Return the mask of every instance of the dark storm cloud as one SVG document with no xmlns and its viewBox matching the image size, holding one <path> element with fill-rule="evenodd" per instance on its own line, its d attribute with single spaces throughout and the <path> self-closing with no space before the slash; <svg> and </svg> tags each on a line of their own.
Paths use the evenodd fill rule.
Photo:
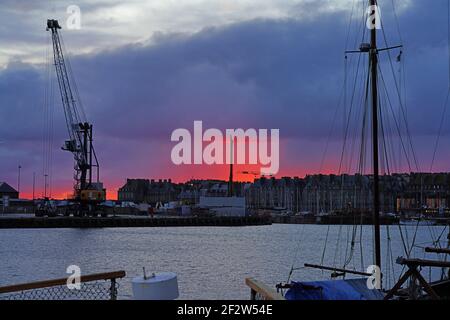
<svg viewBox="0 0 450 320">
<path fill-rule="evenodd" d="M 129 45 L 113 50 L 72 57 L 72 65 L 89 119 L 95 124 L 96 138 L 105 142 L 103 158 L 113 157 L 134 160 L 127 156 L 116 152 L 133 140 L 144 149 L 148 142 L 169 143 L 170 133 L 178 127 L 191 128 L 193 120 L 203 120 L 206 127 L 231 128 L 236 127 L 281 128 L 281 139 L 304 139 L 318 142 L 317 150 L 311 150 L 311 154 L 320 155 L 337 105 L 344 76 L 343 63 L 348 15 L 342 12 L 323 13 L 318 19 L 261 19 L 233 24 L 226 27 L 208 28 L 194 34 L 155 34 L 148 45 Z M 433 144 L 448 83 L 448 65 L 446 24 L 446 1 L 413 1 L 411 6 L 401 12 L 400 19 L 407 71 L 407 109 L 413 135 L 430 136 L 433 141 L 420 148 Z M 0 142 L 0 161 L 11 161 L 15 143 L 35 142 L 35 146 L 29 145 L 30 153 L 39 153 L 43 125 L 42 108 L 45 76 L 42 69 L 15 61 L 0 72 Z M 395 45 L 400 41 L 392 15 L 385 12 L 384 16 L 389 45 Z M 65 132 L 62 111 L 57 103 L 55 111 L 56 132 L 58 144 L 64 140 Z M 382 69 L 387 78 L 391 70 L 386 56 L 382 54 Z M 75 32 L 63 32 L 67 48 L 71 49 L 71 37 L 76 37 Z M 292 147 L 286 155 L 293 161 L 298 153 L 298 147 Z M 168 157 L 155 151 L 155 157 Z M 333 135 L 333 139 L 339 139 L 340 135 Z M 396 100 L 394 90 L 391 99 Z M 399 67 L 394 61 L 394 70 Z M 449 132 L 447 124 L 445 134 Z"/>
<path fill-rule="evenodd" d="M 76 59 L 74 65 L 86 103 L 96 121 L 104 122 L 100 127 L 111 135 L 116 135 L 147 139 L 155 135 L 165 139 L 172 130 L 181 125 L 192 125 L 192 121 L 197 119 L 206 121 L 209 126 L 222 128 L 243 127 L 256 127 L 283 128 L 285 135 L 322 136 L 324 130 L 316 130 L 330 119 L 329 113 L 334 110 L 336 93 L 340 86 L 342 52 L 327 49 L 343 47 L 341 39 L 329 36 L 341 31 L 343 24 L 340 16 L 331 15 L 328 23 L 314 24 L 305 24 L 295 20 L 272 21 L 260 20 L 243 23 L 226 28 L 210 28 L 192 36 L 161 36 L 152 46 L 131 46 L 93 56 Z"/>
</svg>

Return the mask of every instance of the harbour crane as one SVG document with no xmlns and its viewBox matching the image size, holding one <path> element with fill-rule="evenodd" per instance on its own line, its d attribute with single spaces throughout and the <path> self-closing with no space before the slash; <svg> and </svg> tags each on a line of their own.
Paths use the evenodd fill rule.
<svg viewBox="0 0 450 320">
<path fill-rule="evenodd" d="M 57 79 L 69 137 L 64 143 L 63 150 L 71 152 L 74 158 L 74 193 L 73 200 L 76 204 L 77 208 L 73 215 L 81 216 L 90 215 L 96 211 L 96 207 L 106 199 L 106 191 L 99 179 L 99 164 L 93 144 L 93 125 L 87 121 L 85 114 L 81 105 L 75 81 L 71 69 L 69 61 L 66 63 L 64 55 L 65 48 L 60 35 L 58 31 L 61 27 L 57 20 L 49 19 L 47 22 L 47 31 L 51 31 L 53 50 L 54 65 L 56 70 Z M 96 179 L 94 182 L 93 177 L 94 169 L 96 172 Z"/>
</svg>

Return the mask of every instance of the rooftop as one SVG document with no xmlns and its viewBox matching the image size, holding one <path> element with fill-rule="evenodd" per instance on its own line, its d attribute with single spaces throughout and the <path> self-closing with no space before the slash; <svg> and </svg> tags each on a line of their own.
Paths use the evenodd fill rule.
<svg viewBox="0 0 450 320">
<path fill-rule="evenodd" d="M 0 180 L 0 192 L 5 193 L 17 193 L 18 191 L 16 190 L 8 184 L 5 182 L 1 182 Z"/>
</svg>

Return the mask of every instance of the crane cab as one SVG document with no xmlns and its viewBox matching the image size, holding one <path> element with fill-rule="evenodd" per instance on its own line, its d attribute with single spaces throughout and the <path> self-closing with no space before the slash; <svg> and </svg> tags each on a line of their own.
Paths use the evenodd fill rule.
<svg viewBox="0 0 450 320">
<path fill-rule="evenodd" d="M 92 189 L 88 189 L 86 190 L 82 190 L 80 193 L 81 201 L 94 202 L 102 202 L 106 200 L 106 194 L 105 190 L 98 190 Z"/>
<path fill-rule="evenodd" d="M 80 198 L 82 202 L 93 203 L 98 203 L 102 202 L 106 200 L 106 189 L 103 188 L 103 184 L 101 183 L 93 183 L 90 185 L 85 189 L 80 190 Z"/>
</svg>

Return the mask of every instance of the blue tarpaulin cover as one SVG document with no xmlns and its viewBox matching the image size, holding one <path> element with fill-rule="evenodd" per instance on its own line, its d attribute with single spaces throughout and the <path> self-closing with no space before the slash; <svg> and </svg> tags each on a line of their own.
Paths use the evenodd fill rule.
<svg viewBox="0 0 450 320">
<path fill-rule="evenodd" d="M 379 290 L 373 289 L 369 289 L 367 286 L 367 279 L 351 279 L 349 280 L 321 281 L 309 282 L 291 282 L 291 288 L 286 292 L 285 297 L 288 300 L 383 300 L 383 295 Z"/>
</svg>

